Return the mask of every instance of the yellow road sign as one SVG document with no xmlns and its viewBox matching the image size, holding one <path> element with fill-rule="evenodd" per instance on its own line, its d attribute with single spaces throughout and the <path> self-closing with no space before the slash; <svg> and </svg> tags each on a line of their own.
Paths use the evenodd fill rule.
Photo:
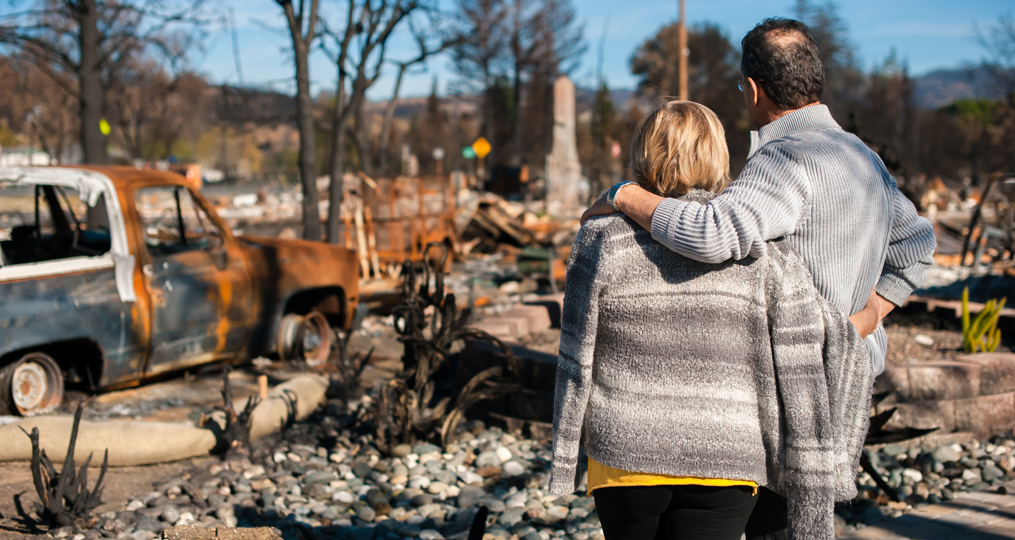
<svg viewBox="0 0 1015 540">
<path fill-rule="evenodd" d="M 474 143 L 472 147 L 478 157 L 481 159 L 485 158 L 488 155 L 492 148 L 490 144 L 484 137 L 480 137 Z"/>
</svg>

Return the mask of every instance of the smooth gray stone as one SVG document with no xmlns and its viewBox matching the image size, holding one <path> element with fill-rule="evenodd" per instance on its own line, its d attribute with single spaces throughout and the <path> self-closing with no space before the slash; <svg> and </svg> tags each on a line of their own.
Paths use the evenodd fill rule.
<svg viewBox="0 0 1015 540">
<path fill-rule="evenodd" d="M 457 474 L 451 472 L 446 470 L 441 470 L 434 473 L 434 479 L 439 482 L 443 483 L 450 486 L 455 484 L 458 478 Z"/>
<path fill-rule="evenodd" d="M 310 484 L 306 489 L 305 492 L 307 496 L 316 499 L 330 499 L 333 492 L 329 492 L 329 488 L 326 484 Z"/>
<path fill-rule="evenodd" d="M 961 454 L 957 451 L 950 445 L 945 445 L 939 446 L 932 451 L 931 454 L 935 460 L 943 463 L 948 462 L 953 462 L 957 461 L 961 458 Z"/>
<path fill-rule="evenodd" d="M 136 530 L 141 531 L 147 531 L 159 534 L 165 529 L 164 525 L 153 518 L 145 517 L 139 521 L 135 527 Z"/>
<path fill-rule="evenodd" d="M 411 504 L 416 507 L 419 507 L 433 503 L 433 497 L 428 494 L 421 494 L 414 496 L 411 500 Z"/>
<path fill-rule="evenodd" d="M 365 463 L 361 462 L 358 462 L 353 465 L 352 469 L 354 474 L 361 479 L 366 477 L 373 469 Z"/>
<path fill-rule="evenodd" d="M 503 512 L 506 508 L 504 502 L 492 496 L 488 496 L 479 500 L 478 503 L 481 506 L 486 506 L 490 512 L 495 513 Z"/>
<path fill-rule="evenodd" d="M 174 524 L 180 519 L 181 515 L 180 511 L 174 506 L 167 505 L 163 509 L 159 518 L 163 521 L 170 524 Z"/>
<path fill-rule="evenodd" d="M 481 498 L 485 496 L 486 492 L 482 488 L 469 485 L 461 487 L 458 497 L 458 507 L 463 509 L 471 507 L 477 504 Z"/>
<path fill-rule="evenodd" d="M 338 479 L 337 475 L 330 471 L 315 471 L 305 476 L 303 480 L 304 485 L 315 484 L 326 484 Z"/>
<path fill-rule="evenodd" d="M 890 444 L 883 447 L 882 452 L 886 455 L 891 456 L 895 456 L 899 454 L 905 453 L 906 449 L 902 446 L 898 444 Z"/>
<path fill-rule="evenodd" d="M 432 444 L 426 443 L 421 443 L 416 445 L 412 448 L 412 452 L 420 456 L 424 454 L 435 452 L 442 453 L 442 450 L 438 447 Z"/>
<path fill-rule="evenodd" d="M 409 501 L 414 497 L 425 493 L 424 491 L 419 489 L 413 488 L 405 488 L 396 498 L 401 501 Z"/>
<path fill-rule="evenodd" d="M 570 503 L 569 507 L 573 509 L 578 508 L 584 509 L 588 512 L 594 511 L 595 507 L 595 502 L 593 498 L 589 497 L 579 497 Z"/>
<path fill-rule="evenodd" d="M 500 466 L 501 464 L 500 458 L 492 451 L 484 451 L 478 455 L 474 463 L 474 467 L 478 469 L 489 466 Z"/>
<path fill-rule="evenodd" d="M 357 517 L 362 520 L 368 522 L 373 521 L 376 517 L 376 512 L 370 506 L 365 506 L 360 508 L 357 512 Z"/>
<path fill-rule="evenodd" d="M 497 520 L 499 524 L 505 527 L 511 527 L 522 521 L 524 513 L 524 508 L 512 508 L 504 511 Z"/>
<path fill-rule="evenodd" d="M 983 467 L 982 476 L 983 480 L 989 482 L 996 479 L 1000 479 L 1005 477 L 1005 472 L 995 465 L 989 464 Z"/>
</svg>

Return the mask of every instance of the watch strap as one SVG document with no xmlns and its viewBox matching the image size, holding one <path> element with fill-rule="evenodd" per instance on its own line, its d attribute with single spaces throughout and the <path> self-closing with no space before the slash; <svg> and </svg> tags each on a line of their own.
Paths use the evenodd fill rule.
<svg viewBox="0 0 1015 540">
<path fill-rule="evenodd" d="M 608 190 L 607 195 L 607 203 L 616 210 L 620 211 L 616 206 L 616 198 L 621 188 L 631 184 L 634 184 L 635 182 L 629 180 L 620 182 L 614 185 Z"/>
</svg>

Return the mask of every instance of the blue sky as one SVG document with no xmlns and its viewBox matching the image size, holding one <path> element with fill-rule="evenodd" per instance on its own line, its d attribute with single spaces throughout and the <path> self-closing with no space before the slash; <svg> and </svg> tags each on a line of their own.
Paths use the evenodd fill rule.
<svg viewBox="0 0 1015 540">
<path fill-rule="evenodd" d="M 839 0 L 836 4 L 863 66 L 869 68 L 882 62 L 894 50 L 908 65 L 912 74 L 919 75 L 938 68 L 952 68 L 979 61 L 985 54 L 976 39 L 975 25 L 988 26 L 996 22 L 997 16 L 1015 11 L 1015 2 L 1008 0 Z M 677 0 L 572 0 L 579 17 L 584 22 L 588 52 L 573 77 L 579 85 L 593 85 L 597 50 L 605 21 L 609 21 L 604 58 L 604 74 L 612 89 L 632 88 L 636 82 L 627 69 L 630 56 L 640 43 L 677 18 Z M 246 83 L 291 92 L 293 69 L 286 51 L 288 46 L 285 36 L 265 28 L 269 26 L 282 30 L 283 18 L 277 3 L 271 0 L 220 0 L 220 7 L 231 6 L 235 9 L 241 60 Z M 795 0 L 685 0 L 689 24 L 707 21 L 715 23 L 725 30 L 735 43 L 756 23 L 768 16 L 792 16 Z M 191 58 L 195 67 L 216 82 L 237 83 L 230 36 L 222 24 L 211 28 L 205 51 Z M 428 95 L 435 75 L 442 90 L 451 77 L 449 60 L 443 58 L 430 61 L 429 66 L 405 80 L 402 96 Z M 312 81 L 315 92 L 334 88 L 335 69 L 323 54 L 317 53 L 312 59 Z M 387 99 L 394 79 L 390 70 L 379 80 L 370 93 L 371 99 Z M 396 59 L 411 56 L 412 48 L 406 39 L 398 39 L 389 56 Z M 340 2 L 321 0 L 326 13 L 336 13 Z M 446 8 L 454 4 L 449 0 L 440 0 Z"/>
</svg>

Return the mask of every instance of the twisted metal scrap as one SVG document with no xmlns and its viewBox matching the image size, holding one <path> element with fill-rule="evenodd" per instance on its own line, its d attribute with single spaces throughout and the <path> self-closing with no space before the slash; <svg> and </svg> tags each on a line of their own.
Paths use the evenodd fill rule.
<svg viewBox="0 0 1015 540">
<path fill-rule="evenodd" d="M 521 389 L 517 383 L 518 365 L 512 350 L 497 338 L 483 331 L 467 327 L 471 314 L 471 309 L 458 311 L 454 294 L 445 294 L 443 269 L 448 257 L 447 245 L 439 243 L 428 244 L 422 264 L 405 261 L 403 268 L 403 302 L 393 310 L 396 329 L 404 346 L 403 371 L 382 388 L 377 410 L 378 440 L 390 448 L 399 442 L 411 443 L 429 437 L 435 429 L 440 429 L 442 444 L 446 445 L 467 411 L 478 402 Z M 449 361 L 453 345 L 466 339 L 476 339 L 492 342 L 504 352 L 505 365 L 492 367 L 475 375 L 452 401 L 450 395 L 432 404 L 437 386 L 435 376 Z M 432 246 L 443 250 L 439 261 L 431 260 L 429 254 Z M 428 319 L 427 310 L 432 308 L 432 313 Z M 435 286 L 430 288 L 431 277 Z"/>
<path fill-rule="evenodd" d="M 33 428 L 30 434 L 22 428 L 23 432 L 30 438 L 32 446 L 32 457 L 30 466 L 35 487 L 41 503 L 35 503 L 35 509 L 40 518 L 50 523 L 63 527 L 87 522 L 93 509 L 102 504 L 102 482 L 108 466 L 108 448 L 105 454 L 96 483 L 90 491 L 87 486 L 87 470 L 92 457 L 91 453 L 79 470 L 75 472 L 74 454 L 79 425 L 83 410 L 83 403 L 80 403 L 75 412 L 67 453 L 61 472 L 57 472 L 40 444 L 40 434 L 37 427 Z"/>
</svg>

